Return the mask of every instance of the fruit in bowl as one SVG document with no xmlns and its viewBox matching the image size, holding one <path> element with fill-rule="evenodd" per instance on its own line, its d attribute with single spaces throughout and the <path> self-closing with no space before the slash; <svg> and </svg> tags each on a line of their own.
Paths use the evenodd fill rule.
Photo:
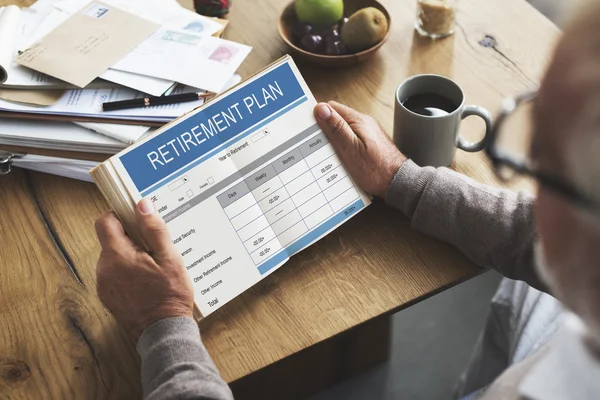
<svg viewBox="0 0 600 400">
<path fill-rule="evenodd" d="M 387 20 L 384 14 L 374 7 L 370 7 L 362 9 L 351 15 L 347 22 L 343 26 L 341 37 L 342 42 L 345 43 L 349 50 L 353 52 L 358 52 L 373 46 L 383 40 L 388 30 Z"/>
<path fill-rule="evenodd" d="M 366 7 L 358 10 L 348 17 L 344 17 L 343 0 L 295 0 L 294 7 L 297 19 L 292 29 L 292 39 L 297 46 L 311 53 L 334 56 L 357 53 L 374 46 L 385 38 L 388 30 L 388 21 L 385 15 L 375 7 Z"/>
<path fill-rule="evenodd" d="M 315 25 L 332 25 L 338 22 L 343 16 L 344 5 L 343 4 L 343 0 L 296 0 L 294 4 L 296 14 L 299 20 L 303 22 Z"/>
</svg>

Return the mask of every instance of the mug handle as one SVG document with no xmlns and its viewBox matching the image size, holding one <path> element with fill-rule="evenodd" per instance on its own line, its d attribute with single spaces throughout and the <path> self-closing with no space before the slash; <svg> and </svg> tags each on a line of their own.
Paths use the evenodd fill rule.
<svg viewBox="0 0 600 400">
<path fill-rule="evenodd" d="M 492 118 L 490 112 L 483 107 L 472 105 L 465 106 L 461 115 L 461 120 L 469 116 L 478 116 L 484 120 L 486 127 L 485 134 L 482 140 L 478 142 L 470 142 L 459 136 L 457 146 L 460 149 L 469 152 L 477 152 L 483 150 L 491 136 L 492 126 Z"/>
</svg>

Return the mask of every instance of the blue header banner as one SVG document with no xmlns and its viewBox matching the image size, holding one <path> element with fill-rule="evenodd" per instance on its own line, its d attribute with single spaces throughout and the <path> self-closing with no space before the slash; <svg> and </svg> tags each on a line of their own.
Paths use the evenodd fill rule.
<svg viewBox="0 0 600 400">
<path fill-rule="evenodd" d="M 204 109 L 172 127 L 120 157 L 121 162 L 129 174 L 137 189 L 141 192 L 181 168 L 190 163 L 297 100 L 306 95 L 289 64 L 285 63 L 280 66 Z"/>
</svg>

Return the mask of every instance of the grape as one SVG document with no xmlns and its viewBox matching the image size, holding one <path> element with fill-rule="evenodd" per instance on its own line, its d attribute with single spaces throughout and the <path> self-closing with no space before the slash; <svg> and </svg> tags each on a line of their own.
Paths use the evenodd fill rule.
<svg viewBox="0 0 600 400">
<path fill-rule="evenodd" d="M 346 50 L 344 46 L 341 41 L 334 41 L 336 42 L 326 43 L 325 48 L 325 53 L 328 55 L 341 55 L 346 53 Z"/>
<path fill-rule="evenodd" d="M 317 25 L 313 26 L 313 30 L 312 30 L 311 34 L 316 34 L 320 35 L 324 38 L 327 34 L 338 27 L 338 23 L 331 25 Z"/>
<path fill-rule="evenodd" d="M 299 41 L 305 36 L 311 33 L 313 29 L 314 28 L 310 25 L 302 22 L 297 22 L 293 28 L 292 33 L 294 40 Z"/>
<path fill-rule="evenodd" d="M 320 53 L 322 48 L 323 40 L 320 35 L 314 35 L 308 34 L 303 37 L 300 42 L 301 47 L 310 52 L 315 53 Z"/>
<path fill-rule="evenodd" d="M 336 42 L 341 40 L 339 32 L 337 28 L 333 28 L 332 30 L 327 33 L 324 37 L 324 41 L 325 45 L 331 44 L 331 45 Z"/>
</svg>

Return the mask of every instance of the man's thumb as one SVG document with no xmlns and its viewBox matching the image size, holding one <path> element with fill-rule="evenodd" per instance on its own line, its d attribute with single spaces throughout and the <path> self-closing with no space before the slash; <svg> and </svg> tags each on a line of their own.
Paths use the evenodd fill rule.
<svg viewBox="0 0 600 400">
<path fill-rule="evenodd" d="M 136 219 L 138 224 L 144 241 L 154 255 L 159 258 L 164 258 L 169 256 L 174 249 L 168 229 L 165 222 L 156 210 L 154 205 L 150 199 L 143 199 L 137 204 L 136 211 Z"/>
<path fill-rule="evenodd" d="M 339 113 L 328 104 L 324 103 L 320 103 L 315 107 L 314 114 L 321 129 L 325 134 L 336 149 L 341 149 L 343 145 L 351 143 L 354 137 L 354 133 L 346 121 L 341 117 Z"/>
</svg>

